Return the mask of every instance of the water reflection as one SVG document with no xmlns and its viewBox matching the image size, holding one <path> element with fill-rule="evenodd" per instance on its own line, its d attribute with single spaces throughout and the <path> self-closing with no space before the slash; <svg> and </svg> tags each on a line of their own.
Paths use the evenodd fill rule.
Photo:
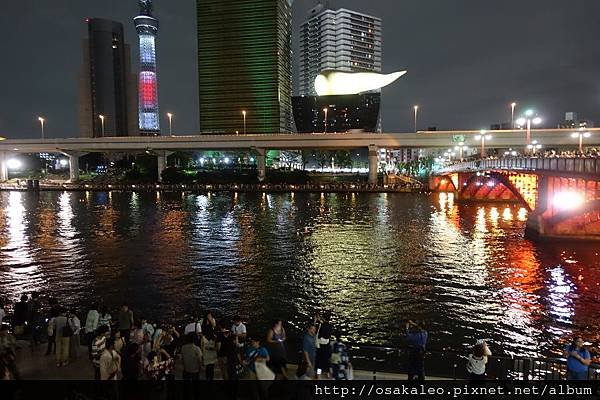
<svg viewBox="0 0 600 400">
<path fill-rule="evenodd" d="M 82 306 L 100 297 L 115 308 L 125 298 L 138 313 L 160 320 L 178 318 L 208 306 L 225 315 L 242 314 L 249 318 L 252 326 L 264 328 L 271 319 L 282 317 L 298 332 L 318 309 L 332 311 L 334 322 L 350 340 L 384 344 L 398 343 L 398 325 L 405 318 L 424 318 L 430 325 L 432 347 L 462 349 L 478 338 L 490 338 L 494 352 L 531 355 L 557 353 L 570 334 L 582 334 L 592 340 L 599 340 L 600 294 L 600 262 L 596 249 L 576 244 L 534 244 L 522 238 L 527 211 L 518 205 L 457 203 L 452 195 L 291 193 L 285 194 L 215 193 L 47 193 L 0 192 L 0 291 L 13 300 L 23 291 L 40 290 Z"/>
</svg>

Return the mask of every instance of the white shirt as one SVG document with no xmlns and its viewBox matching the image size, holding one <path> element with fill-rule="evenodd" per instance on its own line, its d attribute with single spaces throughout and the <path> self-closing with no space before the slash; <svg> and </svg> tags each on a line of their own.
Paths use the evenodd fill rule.
<svg viewBox="0 0 600 400">
<path fill-rule="evenodd" d="M 70 326 L 73 331 L 73 335 L 79 335 L 80 333 L 81 325 L 80 321 L 77 316 L 74 316 L 68 320 Z"/>
<path fill-rule="evenodd" d="M 247 330 L 246 331 L 246 326 L 242 323 L 238 324 L 240 325 L 233 324 L 231 331 L 234 335 L 239 335 L 246 334 Z"/>
<path fill-rule="evenodd" d="M 491 356 L 491 351 L 486 347 L 485 355 L 480 358 L 476 357 L 472 354 L 469 354 L 467 367 L 467 371 L 472 374 L 481 375 L 485 374 L 486 366 L 488 360 L 488 356 Z"/>
<path fill-rule="evenodd" d="M 86 333 L 91 333 L 95 331 L 97 329 L 98 325 L 99 318 L 99 314 L 97 310 L 90 310 L 87 315 L 86 321 L 85 328 Z"/>
<path fill-rule="evenodd" d="M 191 322 L 186 325 L 184 329 L 184 335 L 188 335 L 187 334 L 192 332 L 197 333 L 201 333 L 201 323 L 199 322 Z"/>
</svg>

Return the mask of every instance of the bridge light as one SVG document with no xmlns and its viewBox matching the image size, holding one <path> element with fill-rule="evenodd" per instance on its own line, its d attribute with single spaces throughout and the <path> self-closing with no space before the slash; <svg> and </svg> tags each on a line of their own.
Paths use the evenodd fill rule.
<svg viewBox="0 0 600 400">
<path fill-rule="evenodd" d="M 62 167 L 66 167 L 68 164 L 68 160 L 64 159 L 60 159 L 59 162 L 60 166 Z"/>
<path fill-rule="evenodd" d="M 525 116 L 530 117 L 534 115 L 534 110 L 530 109 L 529 109 L 525 111 Z"/>
<path fill-rule="evenodd" d="M 559 192 L 554 195 L 553 201 L 553 205 L 557 208 L 563 210 L 572 210 L 577 208 L 581 206 L 585 203 L 585 199 L 583 194 L 571 191 L 566 191 L 562 192 Z"/>
<path fill-rule="evenodd" d="M 520 118 L 516 120 L 516 122 L 517 126 L 521 127 L 525 125 L 527 121 L 526 120 L 525 118 Z"/>
<path fill-rule="evenodd" d="M 537 118 L 533 118 L 532 123 L 536 125 L 537 125 L 541 124 L 542 120 L 540 117 L 535 117 Z"/>
</svg>

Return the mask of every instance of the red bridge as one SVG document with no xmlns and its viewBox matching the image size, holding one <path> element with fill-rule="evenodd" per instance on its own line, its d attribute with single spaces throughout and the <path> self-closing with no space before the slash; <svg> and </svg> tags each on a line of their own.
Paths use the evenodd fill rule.
<svg viewBox="0 0 600 400">
<path fill-rule="evenodd" d="M 531 238 L 600 240 L 600 159 L 594 158 L 506 158 L 504 159 L 491 159 L 455 164 L 439 171 L 430 178 L 430 190 L 440 192 L 454 192 L 458 201 L 469 202 L 517 202 L 522 204 L 530 211 L 526 229 L 526 236 Z"/>
</svg>

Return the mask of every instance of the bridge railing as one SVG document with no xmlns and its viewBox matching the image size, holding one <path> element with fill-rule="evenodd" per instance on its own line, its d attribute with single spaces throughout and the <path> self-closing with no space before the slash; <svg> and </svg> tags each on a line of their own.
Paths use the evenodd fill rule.
<svg viewBox="0 0 600 400">
<path fill-rule="evenodd" d="M 596 175 L 600 175 L 600 158 L 563 158 L 557 157 L 553 158 L 535 157 L 517 157 L 511 158 L 487 159 L 457 163 L 443 168 L 438 172 L 455 172 L 469 170 L 489 169 L 494 168 L 517 170 L 563 172 L 579 174 Z"/>
<path fill-rule="evenodd" d="M 566 359 L 550 357 L 528 357 L 493 355 L 488 358 L 487 371 L 488 379 L 515 380 L 559 380 L 567 378 Z M 404 347 L 389 347 L 361 344 L 349 345 L 353 365 L 358 369 L 372 372 L 373 379 L 385 378 L 386 373 L 406 374 L 407 370 L 408 358 L 408 349 Z M 428 350 L 426 354 L 426 372 L 428 376 L 455 379 L 465 379 L 468 375 L 466 370 L 467 354 L 450 351 Z M 588 380 L 600 380 L 600 364 L 594 364 L 589 365 L 588 374 Z"/>
</svg>

